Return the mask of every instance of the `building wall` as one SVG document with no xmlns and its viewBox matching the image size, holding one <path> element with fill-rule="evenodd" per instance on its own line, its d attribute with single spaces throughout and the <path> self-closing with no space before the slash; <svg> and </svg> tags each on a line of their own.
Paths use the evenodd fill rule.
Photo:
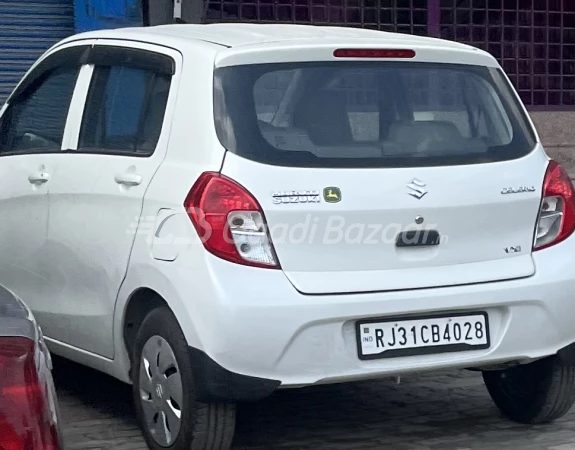
<svg viewBox="0 0 575 450">
<path fill-rule="evenodd" d="M 0 0 L 0 105 L 2 105 L 15 86 L 33 63 L 40 56 L 51 46 L 60 40 L 74 33 L 74 0 L 40 0 L 28 1 Z"/>
<path fill-rule="evenodd" d="M 539 109 L 575 111 L 575 0 L 429 0 L 430 7 L 439 4 L 439 25 L 440 37 L 470 44 L 488 51 L 497 58 L 517 89 L 520 96 L 525 104 Z M 433 35 L 433 29 L 428 29 L 429 34 Z"/>
<path fill-rule="evenodd" d="M 238 21 L 243 22 L 284 22 L 340 25 L 439 37 L 472 45 L 488 51 L 499 60 L 526 105 L 549 110 L 575 110 L 575 0 L 206 0 L 204 22 Z M 196 0 L 183 0 L 185 4 Z"/>
<path fill-rule="evenodd" d="M 575 111 L 563 111 L 561 112 L 532 112 L 530 113 L 543 143 L 549 155 L 565 166 L 570 173 L 575 175 Z"/>
</svg>

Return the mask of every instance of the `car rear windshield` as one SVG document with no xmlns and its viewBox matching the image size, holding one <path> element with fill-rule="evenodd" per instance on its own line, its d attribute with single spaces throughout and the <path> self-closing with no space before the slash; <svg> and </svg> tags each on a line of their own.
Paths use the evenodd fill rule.
<svg viewBox="0 0 575 450">
<path fill-rule="evenodd" d="M 404 62 L 325 62 L 321 63 L 289 63 L 235 66 L 216 69 L 214 83 L 214 109 L 216 129 L 221 142 L 226 149 L 248 159 L 267 164 L 298 167 L 404 167 L 473 164 L 508 160 L 524 156 L 534 148 L 535 138 L 522 108 L 501 71 L 493 68 L 463 65 Z"/>
</svg>

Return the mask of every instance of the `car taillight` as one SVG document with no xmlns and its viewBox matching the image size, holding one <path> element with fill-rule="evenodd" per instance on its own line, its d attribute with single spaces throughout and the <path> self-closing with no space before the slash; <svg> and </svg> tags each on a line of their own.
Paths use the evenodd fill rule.
<svg viewBox="0 0 575 450">
<path fill-rule="evenodd" d="M 271 268 L 280 268 L 268 233 L 264 215 L 260 206 L 253 196 L 244 188 L 234 181 L 218 173 L 206 172 L 200 176 L 190 191 L 185 201 L 184 206 L 206 249 L 216 256 L 235 263 L 253 266 Z"/>
<path fill-rule="evenodd" d="M 561 242 L 571 235 L 575 229 L 575 194 L 573 185 L 567 172 L 555 161 L 550 161 L 547 169 L 543 186 L 542 200 L 538 219 L 534 241 L 534 250 L 540 250 Z"/>
<path fill-rule="evenodd" d="M 39 375 L 36 363 L 36 345 L 33 340 L 22 337 L 0 337 L 0 450 L 56 450 L 60 448 L 58 437 L 54 407 L 50 402 L 47 382 Z"/>
</svg>

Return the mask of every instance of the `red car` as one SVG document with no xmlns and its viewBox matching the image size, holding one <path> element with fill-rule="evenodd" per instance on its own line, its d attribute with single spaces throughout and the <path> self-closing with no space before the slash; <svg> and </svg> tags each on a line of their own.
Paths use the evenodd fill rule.
<svg viewBox="0 0 575 450">
<path fill-rule="evenodd" d="M 0 450 L 59 450 L 63 449 L 59 428 L 59 416 L 51 370 L 51 358 L 43 339 L 42 334 L 29 309 L 16 297 L 10 292 L 0 286 Z"/>
</svg>

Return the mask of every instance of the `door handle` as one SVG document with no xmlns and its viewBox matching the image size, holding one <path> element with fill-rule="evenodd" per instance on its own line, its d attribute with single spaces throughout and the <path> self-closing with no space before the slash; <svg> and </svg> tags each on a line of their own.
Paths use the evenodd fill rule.
<svg viewBox="0 0 575 450">
<path fill-rule="evenodd" d="M 402 232 L 397 235 L 396 242 L 396 247 L 424 247 L 435 246 L 440 245 L 440 234 L 435 230 L 414 230 L 410 231 Z"/>
<path fill-rule="evenodd" d="M 125 173 L 119 174 L 115 176 L 115 182 L 122 185 L 129 186 L 136 186 L 141 184 L 143 180 L 142 176 L 135 173 L 127 172 Z"/>
<path fill-rule="evenodd" d="M 50 177 L 49 173 L 43 172 L 38 172 L 28 176 L 28 179 L 31 184 L 37 184 L 35 185 L 43 184 L 49 181 Z"/>
</svg>

